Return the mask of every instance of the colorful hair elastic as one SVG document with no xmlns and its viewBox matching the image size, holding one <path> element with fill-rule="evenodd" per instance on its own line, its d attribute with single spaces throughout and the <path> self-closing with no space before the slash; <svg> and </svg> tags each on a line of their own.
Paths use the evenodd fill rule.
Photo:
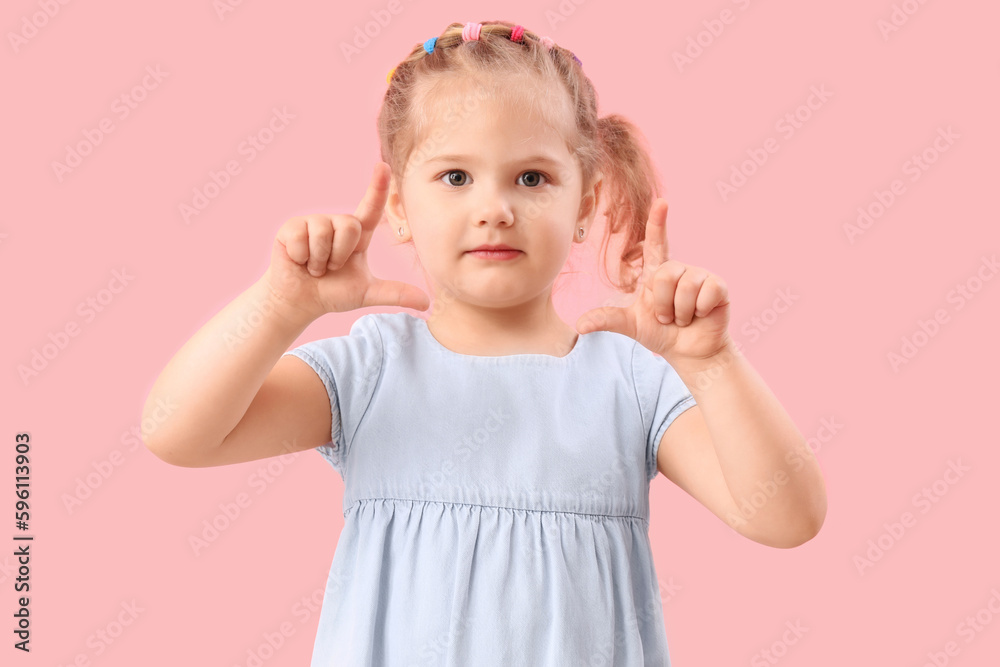
<svg viewBox="0 0 1000 667">
<path fill-rule="evenodd" d="M 470 41 L 479 40 L 482 24 L 478 23 L 469 22 L 464 25 L 462 35 L 464 41 Z"/>
<path fill-rule="evenodd" d="M 475 41 L 480 39 L 482 23 L 466 22 L 463 27 L 462 36 L 463 42 L 468 41 Z M 525 28 L 518 24 L 513 27 L 509 37 L 511 41 L 519 43 L 524 43 L 524 36 Z M 436 45 L 437 37 L 434 37 L 427 40 L 423 43 L 423 47 L 427 55 L 433 53 Z M 550 52 L 556 43 L 548 36 L 543 36 L 539 40 L 542 45 Z M 386 79 L 387 83 L 391 83 L 391 80 L 397 68 L 393 68 L 388 73 Z M 578 65 L 582 67 L 582 62 L 574 53 L 570 52 L 571 57 Z"/>
<path fill-rule="evenodd" d="M 551 50 L 555 45 L 554 41 L 548 36 L 544 36 L 540 38 L 540 42 L 544 45 L 547 50 Z M 582 61 L 571 52 L 570 53 L 572 58 L 578 65 L 582 66 Z"/>
</svg>

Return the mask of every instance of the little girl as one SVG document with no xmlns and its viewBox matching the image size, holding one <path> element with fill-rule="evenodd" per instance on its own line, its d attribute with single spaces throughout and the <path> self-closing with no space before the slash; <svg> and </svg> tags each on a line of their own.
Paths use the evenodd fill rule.
<svg viewBox="0 0 1000 667">
<path fill-rule="evenodd" d="M 191 467 L 226 465 L 315 448 L 342 475 L 344 524 L 330 571 L 311 663 L 318 665 L 463 666 L 670 665 L 659 587 L 649 540 L 649 484 L 659 471 L 743 535 L 764 545 L 789 549 L 814 537 L 826 516 L 825 488 L 817 463 L 788 415 L 728 337 L 729 292 L 718 275 L 668 258 L 665 204 L 637 129 L 618 115 L 598 117 L 596 93 L 574 53 L 513 23 L 452 23 L 441 35 L 418 45 L 390 74 L 378 122 L 382 158 L 354 215 L 311 215 L 289 219 L 277 232 L 267 272 L 184 345 L 158 378 L 145 405 L 170 396 L 178 406 L 174 417 L 145 441 L 167 463 Z M 613 234 L 623 237 L 618 288 L 637 297 L 629 307 L 597 307 L 569 327 L 553 308 L 552 288 L 574 244 L 585 243 L 602 196 L 607 201 L 605 246 Z M 417 286 L 373 277 L 365 253 L 384 212 L 397 239 L 411 241 L 435 298 L 427 319 L 404 312 L 360 315 L 346 336 L 318 340 L 287 350 L 309 324 L 326 313 L 384 305 L 427 311 L 432 300 Z"/>
</svg>

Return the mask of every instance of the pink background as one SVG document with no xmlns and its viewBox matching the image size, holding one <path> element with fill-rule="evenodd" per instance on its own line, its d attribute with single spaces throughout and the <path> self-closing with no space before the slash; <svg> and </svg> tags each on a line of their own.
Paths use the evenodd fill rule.
<svg viewBox="0 0 1000 667">
<path fill-rule="evenodd" d="M 13 436 L 25 430 L 32 438 L 31 654 L 11 649 L 15 529 L 7 522 L 0 565 L 5 664 L 91 665 L 243 665 L 282 624 L 294 631 L 264 665 L 308 665 L 324 583 L 342 524 L 342 480 L 316 452 L 207 470 L 169 467 L 132 439 L 153 381 L 182 344 L 266 270 L 271 241 L 284 219 L 307 213 L 354 212 L 378 157 L 375 119 L 389 69 L 449 23 L 501 18 L 518 22 L 575 51 L 598 90 L 602 114 L 622 112 L 645 131 L 666 188 L 671 256 L 723 276 L 732 291 L 732 334 L 814 447 L 827 481 L 829 513 L 819 537 L 792 551 L 764 547 L 741 536 L 660 475 L 651 486 L 652 534 L 672 657 L 676 665 L 922 665 L 937 651 L 938 664 L 995 665 L 1000 651 L 1000 546 L 997 539 L 997 307 L 1000 284 L 986 260 L 997 256 L 998 52 L 996 3 L 898 2 L 900 28 L 884 36 L 878 22 L 892 20 L 894 2 L 803 3 L 792 0 L 653 5 L 635 2 L 504 2 L 469 10 L 469 4 L 407 1 L 348 63 L 340 48 L 390 3 L 243 2 L 220 18 L 211 2 L 72 2 L 47 19 L 38 0 L 12 0 L 3 9 L 3 191 L 0 213 L 0 266 L 3 282 L 3 515 L 12 519 Z M 394 248 L 383 226 L 369 252 L 375 274 L 422 284 L 409 249 Z M 611 296 L 594 274 L 568 280 L 556 301 L 567 323 Z M 187 225 L 178 211 L 231 159 L 242 171 Z M 252 503 L 198 556 L 187 541 L 243 492 Z M 724 202 L 716 184 L 771 137 L 779 148 Z M 61 181 L 52 166 L 106 118 L 115 129 Z M 266 126 L 275 107 L 295 116 L 251 162 L 239 144 Z M 898 179 L 901 193 L 852 243 L 844 229 Z M 298 341 L 345 334 L 362 311 L 321 317 Z M 22 380 L 19 370 L 72 323 L 79 327 L 38 374 Z M 123 119 L 116 99 L 141 84 L 149 66 L 167 73 Z M 790 137 L 775 124 L 807 102 L 813 85 L 832 95 L 815 109 L 800 108 L 801 125 Z M 680 69 L 673 58 L 702 33 L 703 51 Z M 885 554 L 863 570 L 854 561 L 880 542 Z M 896 369 L 888 355 L 902 355 L 904 338 L 920 347 Z M 912 158 L 925 152 L 934 162 L 913 181 Z M 713 37 L 704 24 L 729 9 L 721 34 Z M 949 127 L 956 138 L 937 154 L 934 137 Z M 908 511 L 915 520 L 894 537 L 889 527 Z M 77 308 L 89 298 L 105 298 L 100 313 Z M 945 474 L 954 460 L 968 468 L 958 479 Z M 781 291 L 794 296 L 791 306 L 774 309 Z M 112 279 L 121 270 L 132 277 L 122 290 Z M 115 635 L 110 646 L 96 639 L 98 630 Z M 11 33 L 32 36 L 13 46 Z"/>
</svg>

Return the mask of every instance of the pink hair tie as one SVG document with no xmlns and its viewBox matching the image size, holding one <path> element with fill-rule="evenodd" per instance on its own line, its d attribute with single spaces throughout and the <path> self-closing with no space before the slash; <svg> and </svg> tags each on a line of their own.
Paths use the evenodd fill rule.
<svg viewBox="0 0 1000 667">
<path fill-rule="evenodd" d="M 547 36 L 543 36 L 540 41 L 544 45 L 546 49 L 550 50 L 554 45 L 554 40 Z"/>
<path fill-rule="evenodd" d="M 479 40 L 482 24 L 478 23 L 469 22 L 464 25 L 462 36 L 464 41 Z"/>
<path fill-rule="evenodd" d="M 524 31 L 524 27 L 520 25 L 515 25 L 512 31 L 510 36 L 510 40 L 514 42 L 518 42 L 522 39 Z"/>
</svg>

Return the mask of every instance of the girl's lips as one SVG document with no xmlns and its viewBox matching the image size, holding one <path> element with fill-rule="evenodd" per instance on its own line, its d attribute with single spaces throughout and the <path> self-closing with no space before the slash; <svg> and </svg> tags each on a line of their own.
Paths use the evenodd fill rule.
<svg viewBox="0 0 1000 667">
<path fill-rule="evenodd" d="M 482 259 L 493 260 L 511 260 L 523 254 L 520 250 L 473 250 L 466 253 Z"/>
</svg>

